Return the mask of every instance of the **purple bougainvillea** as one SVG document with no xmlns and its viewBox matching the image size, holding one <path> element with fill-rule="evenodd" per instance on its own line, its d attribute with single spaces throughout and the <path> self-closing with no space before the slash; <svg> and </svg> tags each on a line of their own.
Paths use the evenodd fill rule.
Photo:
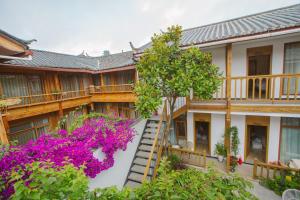
<svg viewBox="0 0 300 200">
<path fill-rule="evenodd" d="M 10 180 L 12 171 L 17 168 L 25 169 L 26 164 L 36 161 L 48 161 L 53 162 L 55 166 L 62 166 L 67 162 L 72 163 L 75 167 L 85 166 L 85 174 L 90 177 L 93 178 L 102 171 L 112 167 L 114 163 L 114 153 L 118 150 L 126 150 L 127 144 L 132 141 L 134 134 L 134 130 L 130 127 L 131 122 L 126 120 L 116 121 L 98 117 L 100 118 L 86 119 L 82 126 L 76 129 L 70 134 L 65 130 L 60 130 L 56 136 L 52 135 L 43 135 L 35 141 L 31 141 L 22 146 L 12 146 L 8 152 L 0 161 L 0 184 L 2 183 L 6 184 L 0 195 L 6 199 L 14 193 L 13 184 Z M 93 156 L 93 149 L 96 149 L 100 147 L 105 156 L 104 160 L 100 161 Z"/>
</svg>

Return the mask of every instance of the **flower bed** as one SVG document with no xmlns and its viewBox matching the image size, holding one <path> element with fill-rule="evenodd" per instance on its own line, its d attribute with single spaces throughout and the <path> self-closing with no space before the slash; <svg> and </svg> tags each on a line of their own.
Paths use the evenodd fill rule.
<svg viewBox="0 0 300 200">
<path fill-rule="evenodd" d="M 65 130 L 60 130 L 57 135 L 42 135 L 36 142 L 31 141 L 22 146 L 11 146 L 2 158 L 0 162 L 0 177 L 5 186 L 2 190 L 0 196 L 7 198 L 14 193 L 14 182 L 10 182 L 12 173 L 17 169 L 25 169 L 26 164 L 37 161 L 42 162 L 53 162 L 55 166 L 60 167 L 68 163 L 70 163 L 79 168 L 84 165 L 84 171 L 86 175 L 92 178 L 94 177 L 102 171 L 112 167 L 114 163 L 114 153 L 118 150 L 125 150 L 129 142 L 131 142 L 134 136 L 134 131 L 130 126 L 131 122 L 123 120 L 112 120 L 106 117 L 97 117 L 84 120 L 83 124 L 70 133 Z M 100 147 L 105 155 L 104 160 L 100 161 L 93 156 L 93 149 L 96 149 Z"/>
</svg>

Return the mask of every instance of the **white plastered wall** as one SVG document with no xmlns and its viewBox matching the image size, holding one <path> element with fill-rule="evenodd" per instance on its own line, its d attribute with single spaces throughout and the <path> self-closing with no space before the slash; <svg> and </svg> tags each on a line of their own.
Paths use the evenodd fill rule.
<svg viewBox="0 0 300 200">
<path fill-rule="evenodd" d="M 268 162 L 277 161 L 278 161 L 279 146 L 280 138 L 280 127 L 281 129 L 280 120 L 282 118 L 278 117 L 270 117 L 269 135 L 268 153 Z"/>
<path fill-rule="evenodd" d="M 190 112 L 187 112 L 187 141 L 192 143 L 193 145 L 191 146 L 194 146 L 194 113 Z"/>
<path fill-rule="evenodd" d="M 218 142 L 224 142 L 224 138 L 223 137 L 225 130 L 225 115 L 223 114 L 211 114 L 211 150 L 210 155 L 212 155 L 217 156 L 215 155 L 214 154 L 215 144 Z"/>
</svg>

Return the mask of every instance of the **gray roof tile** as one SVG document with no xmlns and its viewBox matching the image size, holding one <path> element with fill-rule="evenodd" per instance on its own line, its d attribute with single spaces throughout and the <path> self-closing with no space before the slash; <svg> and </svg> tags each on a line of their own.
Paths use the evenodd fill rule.
<svg viewBox="0 0 300 200">
<path fill-rule="evenodd" d="M 206 43 L 218 40 L 224 40 L 235 37 L 248 36 L 254 34 L 259 34 L 264 33 L 270 31 L 275 31 L 283 29 L 296 27 L 300 27 L 300 4 L 290 6 L 260 13 L 255 14 L 233 19 L 211 24 L 193 28 L 183 30 L 182 35 L 181 42 L 181 46 L 188 46 L 194 44 L 199 44 Z M 151 41 L 138 49 L 136 53 L 141 53 L 147 48 L 151 47 Z"/>
<path fill-rule="evenodd" d="M 127 66 L 133 64 L 132 55 L 132 51 L 125 52 L 104 56 L 96 57 L 84 56 L 80 55 L 78 56 L 58 53 L 40 50 L 36 50 L 32 49 L 32 60 L 10 60 L 5 63 L 10 64 L 21 65 L 31 67 L 50 67 L 59 68 L 76 69 L 99 70 L 103 70 L 121 67 Z"/>
</svg>

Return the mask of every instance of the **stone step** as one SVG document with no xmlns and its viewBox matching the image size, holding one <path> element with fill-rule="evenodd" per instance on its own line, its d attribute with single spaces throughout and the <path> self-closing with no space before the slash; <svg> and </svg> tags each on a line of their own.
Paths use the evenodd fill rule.
<svg viewBox="0 0 300 200">
<path fill-rule="evenodd" d="M 131 188 L 135 188 L 140 186 L 142 184 L 134 181 L 132 181 L 128 180 L 126 184 L 124 185 Z"/>
<path fill-rule="evenodd" d="M 139 146 L 138 149 L 143 151 L 147 151 L 150 152 L 152 147 L 151 145 L 147 145 L 143 144 Z"/>
<path fill-rule="evenodd" d="M 139 157 L 147 159 L 149 158 L 150 152 L 149 151 L 145 152 L 147 151 L 138 151 L 136 155 L 138 157 Z M 155 152 L 152 159 L 156 159 L 156 154 Z"/>
<path fill-rule="evenodd" d="M 146 128 L 145 131 L 147 133 L 154 133 L 155 135 L 155 133 L 157 129 L 158 128 Z"/>
<path fill-rule="evenodd" d="M 141 143 L 143 144 L 152 145 L 154 140 L 152 139 L 142 139 Z"/>
<path fill-rule="evenodd" d="M 145 168 L 145 166 L 135 165 L 133 165 L 131 169 L 131 172 L 140 173 L 140 174 L 144 174 Z"/>
<path fill-rule="evenodd" d="M 158 123 L 148 123 L 146 127 L 151 128 L 157 128 L 158 127 Z"/>
<path fill-rule="evenodd" d="M 139 182 L 141 182 L 143 177 L 143 175 L 138 173 L 132 172 L 131 171 L 128 177 L 128 180 Z M 147 176 L 147 179 L 150 180 L 150 178 L 151 177 Z"/>
<path fill-rule="evenodd" d="M 146 134 L 143 134 L 143 138 L 154 139 L 155 138 L 155 134 L 148 133 L 144 133 Z"/>
<path fill-rule="evenodd" d="M 147 164 L 148 159 L 140 158 L 138 157 L 134 159 L 134 164 L 143 165 L 141 166 L 146 166 Z"/>
</svg>

